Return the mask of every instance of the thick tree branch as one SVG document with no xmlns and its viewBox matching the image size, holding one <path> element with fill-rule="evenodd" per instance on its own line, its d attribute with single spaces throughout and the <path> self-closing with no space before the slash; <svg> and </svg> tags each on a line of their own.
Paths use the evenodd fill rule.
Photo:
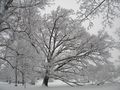
<svg viewBox="0 0 120 90">
<path fill-rule="evenodd" d="M 104 0 L 100 3 L 89 13 L 80 21 L 80 24 L 93 13 L 103 4 L 106 0 Z"/>
</svg>

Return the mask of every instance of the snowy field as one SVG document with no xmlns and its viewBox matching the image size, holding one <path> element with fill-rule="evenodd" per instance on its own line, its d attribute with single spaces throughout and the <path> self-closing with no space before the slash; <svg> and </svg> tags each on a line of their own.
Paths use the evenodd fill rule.
<svg viewBox="0 0 120 90">
<path fill-rule="evenodd" d="M 16 87 L 12 84 L 9 84 L 0 82 L 0 90 L 120 90 L 120 84 L 109 84 L 101 86 L 93 86 L 95 85 L 87 86 L 73 87 L 64 86 L 54 87 L 47 87 L 49 88 L 45 87 L 41 87 L 37 85 L 37 86 L 32 85 L 34 86 L 28 85 L 27 86 L 25 89 L 24 87 L 19 85 L 20 86 Z"/>
</svg>

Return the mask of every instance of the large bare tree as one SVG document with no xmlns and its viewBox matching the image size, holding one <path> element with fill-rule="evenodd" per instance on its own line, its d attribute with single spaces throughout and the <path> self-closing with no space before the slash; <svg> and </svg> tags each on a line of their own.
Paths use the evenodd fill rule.
<svg viewBox="0 0 120 90">
<path fill-rule="evenodd" d="M 76 85 L 80 85 L 80 82 L 72 81 L 70 80 L 75 80 L 75 77 L 77 74 L 78 76 L 81 71 L 81 69 L 87 67 L 87 64 L 89 64 L 89 61 L 93 61 L 95 63 L 101 62 L 105 62 L 107 61 L 106 59 L 110 56 L 109 53 L 109 48 L 110 48 L 112 43 L 111 42 L 110 40 L 107 40 L 107 38 L 110 39 L 108 35 L 107 34 L 103 32 L 99 32 L 99 36 L 91 35 L 85 31 L 85 29 L 79 25 L 76 20 L 74 20 L 69 16 L 73 13 L 71 11 L 59 8 L 57 8 L 57 10 L 52 12 L 50 15 L 46 15 L 40 20 L 38 24 L 39 26 L 33 34 L 33 36 L 35 41 L 35 45 L 39 51 L 40 49 L 44 54 L 44 61 L 42 65 L 43 65 L 44 69 L 44 76 L 43 85 L 48 86 L 49 77 L 50 78 L 52 78 L 59 79 L 66 83 L 70 85 L 74 84 Z"/>
</svg>

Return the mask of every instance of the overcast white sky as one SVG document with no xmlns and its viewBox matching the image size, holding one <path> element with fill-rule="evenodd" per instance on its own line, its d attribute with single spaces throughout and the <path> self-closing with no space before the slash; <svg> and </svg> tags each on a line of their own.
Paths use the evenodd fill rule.
<svg viewBox="0 0 120 90">
<path fill-rule="evenodd" d="M 59 6 L 60 6 L 66 9 L 72 9 L 76 12 L 78 9 L 79 11 L 79 3 L 78 5 L 76 1 L 78 0 L 54 0 L 54 4 L 52 5 L 50 6 L 52 7 L 48 7 L 45 9 L 45 13 L 49 13 L 53 10 L 54 10 Z M 115 34 L 114 33 L 116 29 L 120 27 L 119 22 L 120 24 L 120 18 L 118 21 L 118 19 L 114 21 L 114 27 L 110 28 L 107 28 L 108 33 L 114 37 L 116 36 L 114 36 Z M 95 21 L 94 26 L 90 31 L 90 32 L 95 33 L 97 33 L 98 30 L 101 29 L 101 18 L 96 18 L 98 19 L 94 20 Z"/>
<path fill-rule="evenodd" d="M 76 12 L 78 9 L 79 11 L 79 6 L 76 1 L 77 0 L 55 0 L 53 5 L 50 7 L 46 7 L 45 11 L 43 12 L 48 13 L 52 12 L 51 11 L 51 10 L 55 10 L 58 6 L 60 6 L 66 9 L 72 9 Z M 120 26 L 120 19 L 116 19 L 114 22 L 114 24 L 112 28 L 107 28 L 106 31 L 108 31 L 108 32 L 112 37 L 116 39 L 117 38 L 115 34 L 116 28 L 117 30 Z M 97 31 L 101 29 L 101 18 L 96 18 L 98 19 L 94 20 L 94 26 L 88 31 L 92 33 L 97 33 Z M 118 50 L 113 50 L 113 56 L 114 60 L 118 60 L 118 55 L 120 55 L 119 53 L 120 53 Z"/>
<path fill-rule="evenodd" d="M 77 4 L 76 0 L 63 0 L 65 1 L 61 0 L 55 0 L 56 6 L 57 6 L 61 5 L 59 6 L 63 7 L 67 9 L 71 9 L 75 10 L 75 11 L 79 9 L 79 5 Z"/>
</svg>

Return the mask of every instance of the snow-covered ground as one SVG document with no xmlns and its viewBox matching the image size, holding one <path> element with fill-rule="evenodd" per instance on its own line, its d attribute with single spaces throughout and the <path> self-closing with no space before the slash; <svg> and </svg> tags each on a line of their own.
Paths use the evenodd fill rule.
<svg viewBox="0 0 120 90">
<path fill-rule="evenodd" d="M 67 86 L 65 85 L 67 84 L 59 80 L 55 80 L 53 81 L 48 83 L 49 87 L 50 87 L 63 86 Z M 43 80 L 41 80 L 43 79 L 39 80 L 36 82 L 36 86 L 38 86 L 42 85 Z"/>
<path fill-rule="evenodd" d="M 45 87 L 42 87 L 38 85 L 37 86 L 31 85 L 27 85 L 27 86 L 25 89 L 24 87 L 20 85 L 17 87 L 14 86 L 14 84 L 9 84 L 1 82 L 0 83 L 0 90 L 66 90 L 64 89 L 69 90 L 120 90 L 120 84 L 109 84 L 101 86 L 96 86 L 92 85 L 88 86 L 72 87 L 66 86 L 52 87 L 47 87 L 49 88 Z M 57 84 L 57 81 L 56 82 Z"/>
</svg>

